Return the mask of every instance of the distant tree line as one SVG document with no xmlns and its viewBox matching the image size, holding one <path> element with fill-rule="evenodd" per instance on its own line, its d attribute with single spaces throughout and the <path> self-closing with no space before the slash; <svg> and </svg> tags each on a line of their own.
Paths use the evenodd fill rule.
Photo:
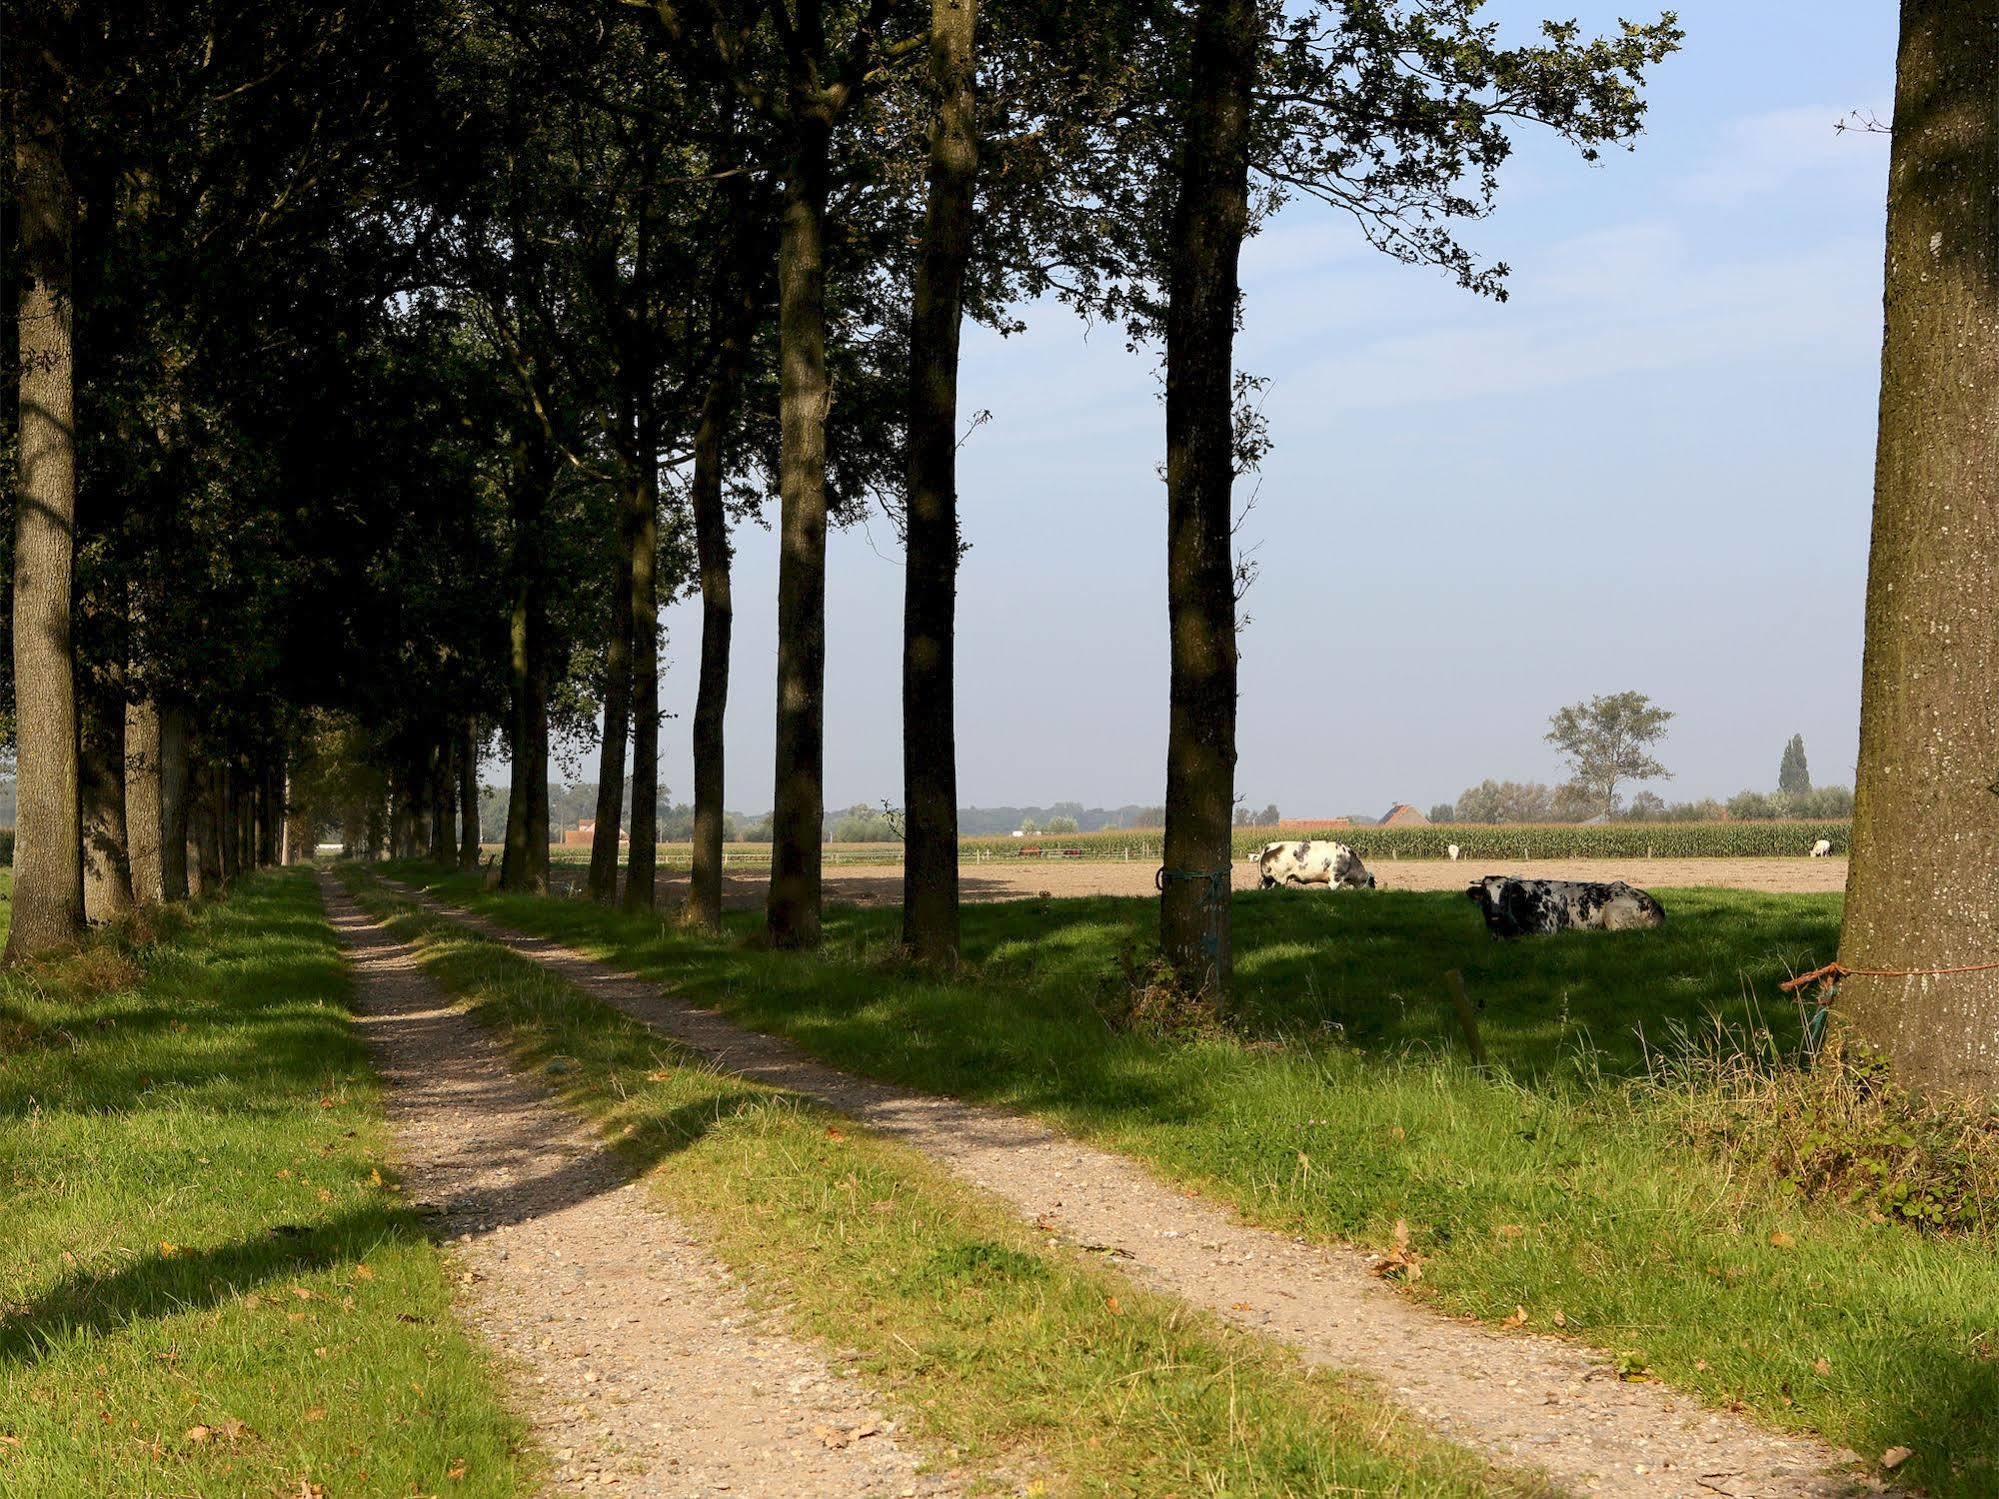
<svg viewBox="0 0 1999 1499">
<path fill-rule="evenodd" d="M 1689 822 L 1732 820 L 1839 820 L 1853 816 L 1853 790 L 1843 786 L 1812 787 L 1802 735 L 1795 735 L 1785 746 L 1780 762 L 1777 789 L 1769 792 L 1746 790 L 1726 800 L 1707 798 L 1671 803 L 1649 789 L 1638 792 L 1627 803 L 1614 796 L 1606 810 L 1602 780 L 1590 785 L 1579 779 L 1553 787 L 1537 782 L 1487 780 L 1462 792 L 1455 801 L 1431 808 L 1430 821 L 1470 823 L 1574 823 L 1605 815 L 1612 821 Z M 1651 761 L 1651 776 L 1663 775 L 1663 768 Z"/>
</svg>

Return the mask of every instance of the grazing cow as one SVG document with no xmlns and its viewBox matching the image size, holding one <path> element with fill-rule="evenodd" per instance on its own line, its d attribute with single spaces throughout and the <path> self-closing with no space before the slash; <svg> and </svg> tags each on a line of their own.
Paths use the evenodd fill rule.
<svg viewBox="0 0 1999 1499">
<path fill-rule="evenodd" d="M 1618 931 L 1659 927 L 1665 921 L 1665 910 L 1653 896 L 1622 881 L 1602 883 L 1489 876 L 1467 888 L 1467 896 L 1480 910 L 1490 934 L 1496 939 L 1508 939 L 1522 935 L 1576 929 Z"/>
<path fill-rule="evenodd" d="M 1832 852 L 1832 845 L 1830 841 L 1822 838 L 1816 841 L 1810 851 L 1810 857 L 1815 858 L 1829 857 Z"/>
<path fill-rule="evenodd" d="M 1457 861 L 1460 857 L 1460 846 L 1454 843 L 1447 845 L 1447 852 L 1448 858 L 1452 861 Z"/>
<path fill-rule="evenodd" d="M 1376 880 L 1352 849 L 1340 843 L 1328 841 L 1302 841 L 1298 842 L 1273 842 L 1263 849 L 1259 858 L 1262 889 L 1281 885 L 1324 885 L 1334 892 L 1342 888 L 1376 888 Z"/>
</svg>

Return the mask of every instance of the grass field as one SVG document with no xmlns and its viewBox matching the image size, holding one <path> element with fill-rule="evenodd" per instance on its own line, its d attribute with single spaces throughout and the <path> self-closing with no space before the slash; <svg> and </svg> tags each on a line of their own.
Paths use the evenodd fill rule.
<svg viewBox="0 0 1999 1499">
<path fill-rule="evenodd" d="M 446 1264 L 393 1192 L 374 1084 L 344 1009 L 348 983 L 309 874 L 292 872 L 251 880 L 224 906 L 207 908 L 147 943 L 98 939 L 78 957 L 0 977 L 0 1494 L 35 1495 L 298 1495 L 302 1493 L 506 1495 L 527 1487 L 516 1425 L 497 1403 L 495 1377 L 451 1319 Z"/>
<path fill-rule="evenodd" d="M 1867 1455 L 1905 1444 L 1916 1452 L 1904 1474 L 1941 1495 L 1999 1491 L 1999 1269 L 1987 1198 L 1970 1192 L 1974 1222 L 1953 1235 L 1915 1229 L 1871 1197 L 1818 1196 L 1779 1160 L 1755 1110 L 1764 1099 L 1794 1100 L 1789 1141 L 1846 1128 L 1772 1059 L 1795 1047 L 1800 1021 L 1776 983 L 1833 955 L 1838 898 L 1676 891 L 1662 932 L 1491 944 L 1463 897 L 1399 892 L 1328 902 L 1279 891 L 1236 898 L 1241 1007 L 1232 1028 L 1192 1039 L 1113 1031 L 1098 1008 L 1128 992 L 1122 966 L 1152 940 L 1153 903 L 1133 900 L 1030 901 L 966 909 L 965 971 L 951 982 L 916 977 L 892 960 L 895 912 L 832 909 L 821 956 L 778 955 L 756 948 L 752 916 L 714 942 L 579 903 L 481 895 L 475 880 L 398 870 L 515 926 L 564 938 L 853 1070 L 1023 1110 L 1125 1151 L 1277 1228 L 1387 1247 L 1401 1218 L 1424 1265 L 1417 1292 L 1449 1312 L 1561 1331 L 1612 1351 L 1632 1374 L 1651 1373 L 1784 1424 L 1809 1425 Z M 1490 1070 L 1465 1063 L 1441 977 L 1457 967 L 1480 1002 Z M 1723 1032 L 1733 1066 L 1701 1061 L 1697 1037 Z M 1882 1176 L 1900 1171 L 1892 1119 Z"/>
<path fill-rule="evenodd" d="M 1048 1252 L 1043 1236 L 907 1150 L 776 1090 L 720 1074 L 693 1055 L 511 953 L 386 894 L 347 870 L 362 902 L 420 948 L 427 971 L 505 1038 L 519 1063 L 543 1071 L 559 1056 L 564 1100 L 599 1121 L 659 1196 L 755 1289 L 781 1299 L 807 1330 L 853 1355 L 905 1424 L 1003 1490 L 1068 1494 L 1472 1495 L 1535 1492 L 1535 1487 L 1426 1437 L 1363 1386 L 1302 1370 L 1288 1353 L 1106 1274 L 1077 1255 Z"/>
</svg>

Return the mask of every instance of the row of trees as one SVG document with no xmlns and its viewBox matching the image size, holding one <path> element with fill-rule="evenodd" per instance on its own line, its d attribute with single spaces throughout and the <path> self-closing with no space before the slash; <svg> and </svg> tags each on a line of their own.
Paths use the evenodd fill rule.
<svg viewBox="0 0 1999 1499">
<path fill-rule="evenodd" d="M 1290 198 L 1331 204 L 1384 252 L 1502 296 L 1504 268 L 1477 261 L 1453 226 L 1487 211 L 1516 130 L 1542 125 L 1590 157 L 1638 132 L 1643 72 L 1678 45 L 1671 17 L 1594 39 L 1561 22 L 1516 45 L 1469 0 L 1146 0 L 1109 6 L 1050 0 L 366 0 L 339 8 L 232 0 L 25 0 L 6 15 L 12 314 L 19 330 L 10 614 L 20 802 L 13 954 L 71 941 L 86 913 L 185 894 L 181 849 L 215 850 L 216 878 L 276 853 L 285 816 L 338 821 L 398 852 L 476 857 L 476 764 L 497 733 L 511 766 L 501 883 L 525 891 L 547 884 L 550 738 L 602 722 L 591 892 L 612 899 L 626 826 L 625 902 L 653 901 L 661 599 L 683 588 L 701 593 L 691 921 L 719 922 L 724 710 L 730 670 L 730 530 L 775 498 L 780 565 L 769 939 L 796 948 L 819 939 L 826 532 L 876 502 L 894 515 L 904 543 L 905 944 L 918 959 L 949 962 L 958 948 L 954 688 L 958 330 L 967 316 L 1002 328 L 1049 294 L 1113 323 L 1163 358 L 1171 684 L 1161 931 L 1167 956 L 1191 986 L 1227 984 L 1237 622 L 1234 481 L 1264 445 L 1233 357 L 1242 240 Z"/>
</svg>

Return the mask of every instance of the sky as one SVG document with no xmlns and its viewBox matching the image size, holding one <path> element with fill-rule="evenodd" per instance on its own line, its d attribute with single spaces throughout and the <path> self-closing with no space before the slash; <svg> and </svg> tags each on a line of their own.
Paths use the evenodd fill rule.
<svg viewBox="0 0 1999 1499">
<path fill-rule="evenodd" d="M 1833 129 L 1852 110 L 1890 113 L 1896 9 L 1877 0 L 1681 0 L 1686 49 L 1655 73 L 1646 135 L 1595 167 L 1528 135 L 1502 177 L 1499 211 L 1464 232 L 1480 255 L 1512 266 L 1510 301 L 1498 305 L 1369 250 L 1350 223 L 1308 206 L 1286 209 L 1245 248 L 1239 367 L 1266 378 L 1272 448 L 1239 539 L 1260 566 L 1242 639 L 1237 792 L 1304 818 L 1443 801 L 1485 778 L 1562 779 L 1543 732 L 1554 709 L 1593 694 L 1638 689 L 1678 714 L 1659 753 L 1676 778 L 1654 787 L 1673 800 L 1773 786 L 1784 741 L 1802 732 L 1818 783 L 1850 783 L 1856 758 L 1859 664 L 1878 376 L 1886 140 Z M 963 804 L 1155 803 L 1163 798 L 1167 679 L 1163 422 L 1154 359 L 1051 305 L 1027 309 L 1029 332 L 1007 339 L 968 329 L 961 378 L 962 410 L 993 413 L 962 449 L 958 700 L 959 796 Z M 900 556 L 893 529 L 880 514 L 829 543 L 826 804 L 900 802 Z M 759 811 L 771 804 L 777 554 L 769 532 L 745 527 L 738 538 L 726 804 Z M 667 609 L 661 780 L 672 800 L 688 799 L 699 602 Z M 1523 38 L 1544 13 L 1614 27 L 1615 5 L 1491 0 L 1488 13 Z"/>
</svg>

